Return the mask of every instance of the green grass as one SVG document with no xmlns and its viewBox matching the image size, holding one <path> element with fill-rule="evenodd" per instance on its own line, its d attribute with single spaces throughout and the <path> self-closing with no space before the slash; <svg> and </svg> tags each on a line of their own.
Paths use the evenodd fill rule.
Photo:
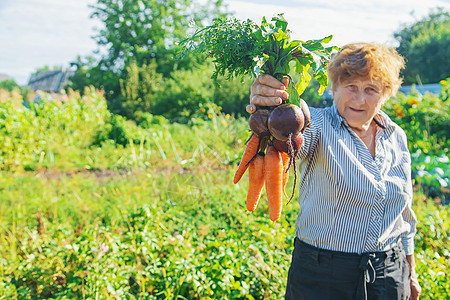
<svg viewBox="0 0 450 300">
<path fill-rule="evenodd" d="M 0 252 L 1 259 L 0 270 L 0 294 L 21 299 L 108 299 L 120 298 L 139 299 L 174 299 L 178 295 L 188 299 L 280 299 L 283 295 L 294 235 L 294 223 L 299 204 L 292 202 L 284 208 L 281 220 L 273 223 L 269 220 L 265 196 L 254 213 L 248 213 L 245 208 L 246 178 L 236 186 L 232 184 L 233 167 L 207 169 L 196 167 L 175 170 L 163 167 L 152 170 L 137 170 L 125 173 L 82 173 L 71 175 L 62 173 L 42 175 L 2 173 L 2 188 Z M 449 294 L 448 267 L 448 252 L 444 245 L 448 242 L 449 208 L 431 204 L 425 205 L 422 198 L 416 209 L 421 220 L 417 242 L 418 269 L 424 290 L 424 299 L 438 299 Z"/>
<path fill-rule="evenodd" d="M 111 296 L 108 284 L 117 292 L 143 297 L 172 298 L 171 294 L 177 293 L 193 298 L 245 298 L 245 292 L 259 298 L 266 294 L 276 298 L 282 297 L 293 234 L 293 226 L 288 225 L 295 220 L 296 204 L 292 203 L 286 208 L 283 221 L 272 224 L 267 218 L 267 203 L 261 202 L 255 214 L 249 214 L 245 207 L 245 196 L 246 184 L 235 186 L 231 183 L 232 173 L 231 168 L 208 170 L 201 168 L 191 168 L 174 171 L 169 169 L 121 174 L 103 178 L 84 173 L 71 176 L 53 174 L 51 178 L 33 175 L 15 175 L 3 174 L 1 181 L 11 183 L 2 193 L 2 232 L 0 247 L 2 260 L 3 292 L 12 295 L 34 295 L 38 297 L 55 297 L 82 298 L 83 274 L 89 279 L 85 286 L 85 292 L 93 297 L 97 293 Z M 108 245 L 108 252 L 98 260 L 92 249 L 102 243 Z M 135 285 L 140 287 L 137 293 L 129 283 L 130 278 L 136 281 Z M 54 284 L 62 279 L 57 274 L 64 274 L 65 285 Z M 92 282 L 94 276 L 99 288 L 94 289 Z M 118 273 L 123 274 L 112 281 L 111 276 Z M 141 290 L 145 281 L 145 290 Z"/>
</svg>

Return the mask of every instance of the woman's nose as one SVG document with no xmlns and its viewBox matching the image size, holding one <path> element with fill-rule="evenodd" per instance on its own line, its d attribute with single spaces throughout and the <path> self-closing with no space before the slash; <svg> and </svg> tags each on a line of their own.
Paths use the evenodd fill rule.
<svg viewBox="0 0 450 300">
<path fill-rule="evenodd" d="M 365 95 L 364 91 L 361 91 L 359 90 L 355 92 L 354 96 L 354 100 L 357 102 L 364 102 L 365 100 Z"/>
</svg>

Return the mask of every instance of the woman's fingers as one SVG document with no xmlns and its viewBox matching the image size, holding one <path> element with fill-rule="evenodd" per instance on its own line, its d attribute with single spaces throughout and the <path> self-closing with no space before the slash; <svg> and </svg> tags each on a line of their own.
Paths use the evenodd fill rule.
<svg viewBox="0 0 450 300">
<path fill-rule="evenodd" d="M 283 84 L 283 89 L 275 88 L 266 85 L 260 84 L 255 84 L 257 85 L 252 85 L 251 92 L 252 95 L 256 95 L 268 97 L 277 97 L 281 98 L 285 100 L 288 99 L 288 93 L 284 90 L 284 86 Z"/>
<path fill-rule="evenodd" d="M 288 99 L 275 96 L 262 96 L 257 94 L 255 95 L 252 94 L 250 100 L 250 104 L 252 104 L 260 106 L 273 106 L 281 104 L 283 100 Z"/>
<path fill-rule="evenodd" d="M 271 76 L 267 74 L 262 74 L 257 77 L 253 83 L 251 87 L 251 91 L 252 93 L 256 93 L 261 92 L 257 89 L 261 86 L 267 87 L 268 89 L 279 90 L 285 90 L 287 86 L 287 78 L 283 78 L 282 82 Z"/>
<path fill-rule="evenodd" d="M 281 104 L 283 100 L 288 100 L 289 95 L 286 91 L 287 86 L 288 82 L 287 78 L 283 78 L 281 82 L 274 77 L 267 74 L 262 74 L 257 77 L 251 87 L 250 104 L 246 107 L 246 111 L 253 114 L 256 110 L 256 106 L 275 106 Z"/>
<path fill-rule="evenodd" d="M 270 75 L 266 74 L 262 74 L 258 76 L 255 81 L 257 81 L 261 84 L 265 85 L 278 89 L 284 89 L 285 87 L 285 83 L 278 80 L 274 77 Z M 284 77 L 283 80 L 285 79 Z"/>
</svg>

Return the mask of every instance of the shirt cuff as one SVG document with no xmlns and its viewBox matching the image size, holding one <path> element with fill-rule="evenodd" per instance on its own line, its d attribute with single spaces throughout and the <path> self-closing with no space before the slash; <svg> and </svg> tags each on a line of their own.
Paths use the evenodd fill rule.
<svg viewBox="0 0 450 300">
<path fill-rule="evenodd" d="M 413 255 L 414 253 L 414 242 L 413 238 L 402 238 L 402 243 L 404 250 L 407 256 L 408 255 Z"/>
</svg>

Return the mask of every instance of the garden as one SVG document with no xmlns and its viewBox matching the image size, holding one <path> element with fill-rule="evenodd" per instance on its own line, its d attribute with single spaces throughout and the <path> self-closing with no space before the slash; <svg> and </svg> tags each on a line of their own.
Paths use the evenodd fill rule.
<svg viewBox="0 0 450 300">
<path fill-rule="evenodd" d="M 281 218 L 275 222 L 269 220 L 265 194 L 255 212 L 247 213 L 245 200 L 248 186 L 246 176 L 236 185 L 231 182 L 245 142 L 249 135 L 247 118 L 223 113 L 220 106 L 206 103 L 185 123 L 172 122 L 162 116 L 141 113 L 138 123 L 109 111 L 103 92 L 90 87 L 82 94 L 69 90 L 67 94 L 54 98 L 45 95 L 37 100 L 24 101 L 15 93 L 3 94 L 0 111 L 0 299 L 279 299 L 283 297 L 293 246 L 294 226 L 299 204 L 293 201 L 284 207 Z M 413 203 L 419 221 L 416 238 L 416 259 L 423 299 L 448 299 L 450 295 L 450 254 L 449 250 L 450 222 L 449 149 L 450 107 L 448 98 L 450 79 L 441 81 L 441 95 L 421 94 L 414 90 L 406 95 L 400 93 L 386 104 L 385 110 L 406 132 L 411 153 L 415 193 Z M 292 177 L 287 184 L 292 187 Z"/>
</svg>

